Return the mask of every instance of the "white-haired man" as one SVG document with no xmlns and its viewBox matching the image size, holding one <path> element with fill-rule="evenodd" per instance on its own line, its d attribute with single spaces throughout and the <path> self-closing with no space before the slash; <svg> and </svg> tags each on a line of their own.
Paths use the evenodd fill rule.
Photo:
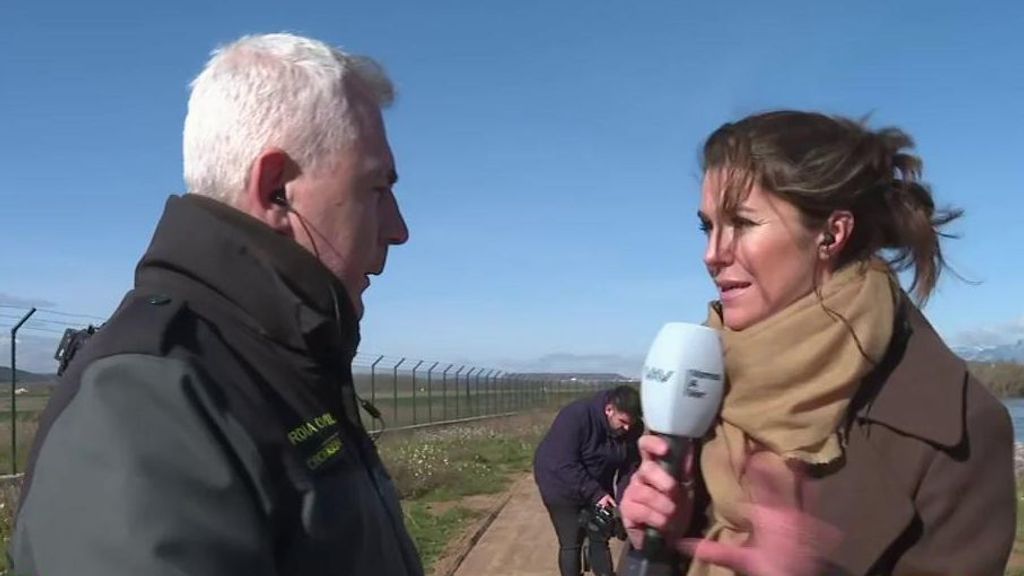
<svg viewBox="0 0 1024 576">
<path fill-rule="evenodd" d="M 405 243 L 409 235 L 392 191 L 397 175 L 380 112 L 394 98 L 391 83 L 377 64 L 310 39 L 284 34 L 245 37 L 216 51 L 193 83 L 184 132 L 184 174 L 189 194 L 170 198 L 150 245 L 136 269 L 136 283 L 107 324 L 76 353 L 42 419 L 25 482 L 12 548 L 15 573 L 54 576 L 119 575 L 422 575 L 421 563 L 405 528 L 397 494 L 361 422 L 350 370 L 369 276 L 383 271 L 389 246 Z"/>
</svg>

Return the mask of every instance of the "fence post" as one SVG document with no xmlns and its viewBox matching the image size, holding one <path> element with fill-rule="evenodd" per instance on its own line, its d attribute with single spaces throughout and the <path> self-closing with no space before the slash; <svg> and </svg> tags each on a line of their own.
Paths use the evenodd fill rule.
<svg viewBox="0 0 1024 576">
<path fill-rule="evenodd" d="M 480 382 L 480 378 L 484 371 L 484 369 L 480 369 L 475 376 L 476 391 L 475 414 L 476 416 L 480 416 L 481 391 Z"/>
<path fill-rule="evenodd" d="M 478 368 L 472 367 L 466 374 L 465 384 L 466 400 L 466 410 L 471 413 L 473 409 L 472 405 L 472 401 L 470 385 L 470 378 L 472 374 L 475 370 L 479 370 Z"/>
<path fill-rule="evenodd" d="M 484 393 L 483 398 L 483 413 L 488 414 L 488 398 L 486 394 L 489 376 L 493 371 L 493 369 L 486 369 L 486 373 L 483 369 L 481 372 L 483 376 L 483 389 Z M 480 403 L 481 391 L 479 381 L 480 374 L 478 374 L 477 386 L 478 392 L 478 404 Z"/>
<path fill-rule="evenodd" d="M 16 366 L 16 336 L 19 329 L 37 310 L 34 306 L 10 330 L 11 346 L 11 356 L 10 360 L 11 376 L 10 382 L 11 388 L 10 397 L 11 401 L 11 464 L 12 474 L 17 474 L 17 445 L 16 441 L 17 419 L 16 396 L 17 369 Z"/>
<path fill-rule="evenodd" d="M 370 403 L 375 406 L 375 369 L 378 363 L 383 360 L 384 356 L 380 355 L 371 365 L 371 398 Z"/>
<path fill-rule="evenodd" d="M 501 399 L 499 386 L 500 376 L 503 372 L 502 370 L 495 370 L 492 380 L 491 386 L 492 390 L 493 400 L 492 405 L 493 409 L 493 413 L 498 414 L 502 413 L 502 406 L 500 400 Z"/>
<path fill-rule="evenodd" d="M 507 382 L 507 372 L 502 371 L 499 375 L 498 379 L 499 387 L 499 396 L 500 412 L 508 412 L 507 391 L 508 393 Z"/>
<path fill-rule="evenodd" d="M 417 382 L 416 375 L 418 368 L 425 362 L 421 360 L 412 368 L 412 387 L 413 393 L 412 397 L 413 409 L 413 425 L 417 425 Z"/>
<path fill-rule="evenodd" d="M 399 362 L 393 366 L 393 417 L 394 426 L 400 426 L 398 415 L 398 368 L 405 362 L 406 358 L 404 357 L 399 360 Z"/>
<path fill-rule="evenodd" d="M 491 369 L 485 379 L 485 387 L 488 390 L 485 404 L 487 413 L 492 415 L 497 413 L 493 400 L 494 388 L 494 376 L 498 371 L 495 369 Z"/>
<path fill-rule="evenodd" d="M 497 370 L 493 379 L 493 383 L 495 398 L 495 413 L 499 414 L 504 412 L 502 403 L 501 382 L 501 375 L 505 372 L 501 370 Z"/>
<path fill-rule="evenodd" d="M 442 420 L 447 420 L 447 374 L 450 369 L 455 365 L 450 363 L 447 368 L 443 371 L 442 394 L 442 414 L 443 412 Z"/>
<path fill-rule="evenodd" d="M 462 364 L 455 374 L 455 406 L 456 418 L 460 418 L 460 398 L 461 392 L 459 388 L 459 375 L 466 366 Z"/>
<path fill-rule="evenodd" d="M 440 362 L 435 362 L 428 371 L 427 393 L 428 395 L 428 422 L 433 422 L 432 411 L 432 372 L 437 366 Z"/>
</svg>

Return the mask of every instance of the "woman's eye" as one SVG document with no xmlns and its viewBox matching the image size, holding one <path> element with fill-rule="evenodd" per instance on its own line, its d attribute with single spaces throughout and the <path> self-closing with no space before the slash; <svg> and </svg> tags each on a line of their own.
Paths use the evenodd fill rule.
<svg viewBox="0 0 1024 576">
<path fill-rule="evenodd" d="M 699 230 L 706 235 L 709 234 L 712 229 L 711 223 L 705 220 L 701 220 L 699 223 Z"/>
<path fill-rule="evenodd" d="M 735 217 L 731 223 L 735 228 L 739 229 L 748 228 L 756 225 L 756 223 L 746 218 L 740 217 Z"/>
</svg>

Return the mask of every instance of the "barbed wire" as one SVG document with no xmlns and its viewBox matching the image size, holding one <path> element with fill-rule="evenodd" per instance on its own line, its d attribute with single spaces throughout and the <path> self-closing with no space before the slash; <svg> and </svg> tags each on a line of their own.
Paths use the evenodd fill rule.
<svg viewBox="0 0 1024 576">
<path fill-rule="evenodd" d="M 106 322 L 107 318 L 89 314 L 76 313 L 66 312 L 50 308 L 41 308 L 37 307 L 36 309 L 37 313 L 43 313 L 66 317 L 73 317 L 90 319 L 102 322 Z M 27 311 L 33 307 L 30 306 L 17 305 L 7 304 L 0 304 L 0 308 L 22 310 Z"/>
</svg>

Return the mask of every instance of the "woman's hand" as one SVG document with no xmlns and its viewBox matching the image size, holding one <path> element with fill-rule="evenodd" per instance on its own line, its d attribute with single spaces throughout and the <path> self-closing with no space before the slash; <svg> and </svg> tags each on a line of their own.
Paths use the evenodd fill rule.
<svg viewBox="0 0 1024 576">
<path fill-rule="evenodd" d="M 752 527 L 751 537 L 745 546 L 695 539 L 684 540 L 680 549 L 697 559 L 728 568 L 733 571 L 751 576 L 810 576 L 821 573 L 823 561 L 840 540 L 841 534 L 837 529 L 801 511 L 799 494 L 807 492 L 800 474 L 789 468 L 781 458 L 769 453 L 760 453 L 750 456 L 744 476 L 744 485 L 755 502 L 746 507 L 746 514 Z"/>
<path fill-rule="evenodd" d="M 682 537 L 690 523 L 693 510 L 693 488 L 695 481 L 694 459 L 692 450 L 684 456 L 681 471 L 682 485 L 660 466 L 659 460 L 668 454 L 669 446 L 665 440 L 655 435 L 645 435 L 638 440 L 642 463 L 631 479 L 623 494 L 619 509 L 631 543 L 636 549 L 642 549 L 645 529 L 649 527 L 657 529 L 664 536 L 667 543 L 675 548 L 683 545 Z"/>
</svg>

